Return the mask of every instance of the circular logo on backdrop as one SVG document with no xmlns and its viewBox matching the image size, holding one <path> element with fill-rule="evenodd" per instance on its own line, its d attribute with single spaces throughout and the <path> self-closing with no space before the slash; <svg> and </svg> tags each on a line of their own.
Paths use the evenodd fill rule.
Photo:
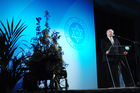
<svg viewBox="0 0 140 93">
<path fill-rule="evenodd" d="M 85 46 L 88 39 L 88 35 L 86 25 L 80 18 L 75 17 L 71 17 L 71 19 L 70 17 L 66 23 L 65 28 L 65 36 L 67 41 L 71 47 L 76 48 L 81 48 Z"/>
</svg>

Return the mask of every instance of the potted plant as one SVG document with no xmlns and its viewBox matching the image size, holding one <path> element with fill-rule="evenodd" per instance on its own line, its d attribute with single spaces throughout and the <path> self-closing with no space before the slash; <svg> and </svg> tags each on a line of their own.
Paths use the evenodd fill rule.
<svg viewBox="0 0 140 93">
<path fill-rule="evenodd" d="M 19 40 L 23 35 L 20 34 L 25 30 L 27 26 L 22 23 L 21 25 L 21 19 L 14 27 L 14 19 L 12 19 L 12 22 L 10 26 L 8 19 L 7 22 L 7 23 L 5 26 L 4 23 L 0 21 L 1 26 L 0 31 L 0 91 L 4 91 L 4 93 L 7 93 L 12 92 L 14 87 L 18 81 L 19 80 L 20 80 L 23 75 L 23 69 L 21 65 L 24 59 L 24 56 L 22 56 L 19 58 L 17 58 L 15 54 L 14 54 L 17 49 L 21 48 L 23 48 L 19 46 L 18 42 Z M 7 28 L 6 26 L 7 24 Z"/>
</svg>

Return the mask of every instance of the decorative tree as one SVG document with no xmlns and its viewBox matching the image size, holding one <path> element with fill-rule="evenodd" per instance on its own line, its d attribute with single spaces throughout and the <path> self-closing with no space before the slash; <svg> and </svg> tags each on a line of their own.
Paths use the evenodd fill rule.
<svg viewBox="0 0 140 93">
<path fill-rule="evenodd" d="M 30 59 L 28 66 L 31 72 L 30 71 L 30 76 L 35 79 L 38 80 L 51 80 L 50 88 L 54 86 L 54 82 L 56 84 L 55 87 L 60 88 L 59 83 L 59 78 L 60 80 L 61 76 L 65 76 L 65 79 L 67 74 L 65 68 L 66 65 L 63 60 L 62 56 L 63 54 L 61 46 L 59 45 L 57 41 L 60 37 L 59 32 L 53 31 L 52 32 L 50 36 L 50 28 L 48 23 L 49 15 L 48 11 L 46 11 L 46 16 L 45 14 L 46 19 L 45 28 L 44 30 L 40 31 L 40 23 L 41 17 L 36 18 L 37 22 L 38 21 L 36 30 L 37 36 L 32 39 L 33 53 L 33 54 Z M 68 83 L 67 86 L 65 87 L 68 87 Z M 27 89 L 26 85 L 25 86 Z M 48 87 L 50 86 L 45 86 Z"/>
</svg>

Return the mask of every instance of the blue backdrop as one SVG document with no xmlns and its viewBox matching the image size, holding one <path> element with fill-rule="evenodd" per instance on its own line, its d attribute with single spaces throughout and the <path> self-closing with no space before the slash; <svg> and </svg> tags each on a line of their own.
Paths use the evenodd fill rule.
<svg viewBox="0 0 140 93">
<path fill-rule="evenodd" d="M 36 35 L 36 17 L 40 17 L 44 18 L 41 22 L 41 29 L 43 30 L 45 22 L 42 21 L 45 20 L 44 14 L 45 16 L 45 11 L 48 10 L 50 14 L 49 25 L 50 23 L 51 30 L 55 30 L 59 32 L 60 32 L 61 37 L 59 41 L 59 43 L 62 47 L 64 53 L 63 57 L 65 62 L 70 65 L 67 67 L 68 77 L 68 82 L 70 86 L 69 89 L 96 89 L 97 87 L 97 80 L 96 53 L 95 34 L 94 17 L 93 0 L 0 0 L 0 20 L 6 23 L 6 19 L 12 20 L 13 15 L 16 23 L 20 18 L 28 27 L 23 34 L 26 36 L 23 38 L 30 42 L 30 39 Z"/>
</svg>

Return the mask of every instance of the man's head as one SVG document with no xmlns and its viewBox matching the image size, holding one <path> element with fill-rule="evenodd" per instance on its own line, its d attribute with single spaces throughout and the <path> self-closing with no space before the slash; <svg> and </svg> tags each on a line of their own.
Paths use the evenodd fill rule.
<svg viewBox="0 0 140 93">
<path fill-rule="evenodd" d="M 114 30 L 112 29 L 108 29 L 106 33 L 107 35 L 107 37 L 112 37 L 114 34 Z"/>
</svg>

